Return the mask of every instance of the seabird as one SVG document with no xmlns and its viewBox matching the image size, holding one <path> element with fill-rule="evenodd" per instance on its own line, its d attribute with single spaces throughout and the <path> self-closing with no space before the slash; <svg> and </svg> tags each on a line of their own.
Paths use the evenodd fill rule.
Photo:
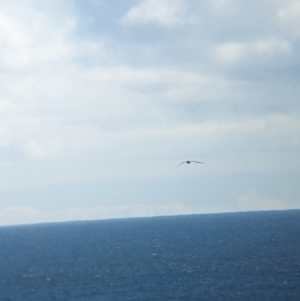
<svg viewBox="0 0 300 301">
<path fill-rule="evenodd" d="M 185 163 L 190 164 L 192 162 L 204 164 L 204 162 L 195 161 L 191 160 L 187 161 L 185 161 L 181 163 L 176 167 L 178 167 L 183 164 Z"/>
</svg>

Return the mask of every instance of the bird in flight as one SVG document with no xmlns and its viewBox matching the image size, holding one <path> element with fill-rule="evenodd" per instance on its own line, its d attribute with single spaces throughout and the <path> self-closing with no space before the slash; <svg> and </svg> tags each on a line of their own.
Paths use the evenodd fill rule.
<svg viewBox="0 0 300 301">
<path fill-rule="evenodd" d="M 183 164 L 185 163 L 190 164 L 192 162 L 204 164 L 204 162 L 195 161 L 189 160 L 190 161 L 185 161 L 181 163 L 176 167 L 178 167 Z"/>
</svg>

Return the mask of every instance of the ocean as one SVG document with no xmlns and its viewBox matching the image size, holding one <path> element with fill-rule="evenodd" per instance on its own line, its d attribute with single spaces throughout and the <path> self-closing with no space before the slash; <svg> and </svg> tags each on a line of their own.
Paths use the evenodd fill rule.
<svg viewBox="0 0 300 301">
<path fill-rule="evenodd" d="M 192 300 L 211 301 L 215 300 L 266 301 L 277 301 L 300 300 L 300 210 L 252 212 L 123 219 L 58 223 L 0 227 L 0 301 L 48 301 L 52 300 L 71 301 L 93 301 L 144 300 L 151 301 Z"/>
</svg>

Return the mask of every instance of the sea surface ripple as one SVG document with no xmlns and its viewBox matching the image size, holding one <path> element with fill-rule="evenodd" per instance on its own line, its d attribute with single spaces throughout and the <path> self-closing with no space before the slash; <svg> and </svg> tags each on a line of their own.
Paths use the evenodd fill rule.
<svg viewBox="0 0 300 301">
<path fill-rule="evenodd" d="M 300 210 L 233 213 L 107 220 L 0 227 L 0 301 L 44 301 L 48 300 L 93 301 L 145 300 L 150 301 L 187 300 L 222 300 L 265 301 L 300 300 Z"/>
</svg>

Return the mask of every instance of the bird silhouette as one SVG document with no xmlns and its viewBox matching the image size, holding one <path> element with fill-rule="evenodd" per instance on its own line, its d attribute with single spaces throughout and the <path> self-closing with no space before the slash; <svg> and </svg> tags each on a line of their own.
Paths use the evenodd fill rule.
<svg viewBox="0 0 300 301">
<path fill-rule="evenodd" d="M 204 162 L 195 161 L 191 160 L 187 161 L 185 161 L 181 163 L 176 167 L 178 167 L 183 164 L 185 163 L 190 164 L 191 162 L 204 164 Z"/>
</svg>

